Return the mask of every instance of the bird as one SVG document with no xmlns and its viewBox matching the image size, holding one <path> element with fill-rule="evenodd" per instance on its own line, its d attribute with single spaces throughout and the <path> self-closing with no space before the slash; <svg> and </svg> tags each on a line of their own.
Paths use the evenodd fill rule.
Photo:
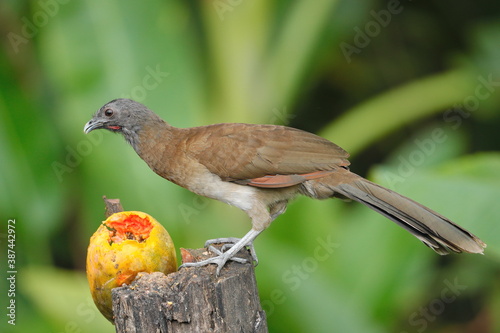
<svg viewBox="0 0 500 333">
<path fill-rule="evenodd" d="M 483 253 L 486 244 L 473 234 L 436 212 L 411 199 L 370 181 L 350 171 L 347 152 L 337 145 L 315 134 L 286 126 L 237 123 L 224 123 L 188 128 L 179 128 L 171 125 L 141 103 L 128 99 L 121 98 L 112 100 L 100 108 L 84 126 L 84 134 L 100 128 L 122 134 L 138 155 L 158 175 L 198 195 L 221 201 L 244 211 L 251 218 L 252 228 L 241 238 L 219 238 L 207 241 L 205 245 L 214 253 L 213 257 L 199 262 L 185 263 L 180 267 L 196 267 L 212 264 L 217 264 L 217 277 L 228 260 L 247 262 L 235 255 L 243 248 L 249 249 L 255 265 L 259 262 L 252 242 L 279 216 L 284 213 L 289 202 L 300 194 L 315 199 L 337 198 L 354 200 L 381 214 L 405 229 L 441 256 L 450 253 Z M 217 243 L 225 244 L 219 249 L 213 247 Z"/>
</svg>

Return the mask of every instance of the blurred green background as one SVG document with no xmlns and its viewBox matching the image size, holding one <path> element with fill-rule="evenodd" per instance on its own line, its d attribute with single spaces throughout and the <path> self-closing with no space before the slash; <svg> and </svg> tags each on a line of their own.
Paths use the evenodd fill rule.
<svg viewBox="0 0 500 333">
<path fill-rule="evenodd" d="M 500 2 L 412 1 L 353 1 L 341 0 L 293 1 L 273 0 L 137 1 L 3 0 L 0 4 L 1 51 L 0 56 L 0 178 L 1 332 L 114 332 L 114 328 L 98 312 L 92 302 L 84 273 L 87 242 L 104 217 L 103 196 L 121 199 L 125 209 L 145 211 L 161 222 L 169 231 L 177 247 L 200 248 L 207 238 L 244 235 L 251 226 L 245 214 L 221 203 L 201 198 L 156 176 L 120 136 L 100 130 L 84 136 L 82 127 L 99 107 L 113 98 L 128 97 L 144 103 L 174 126 L 187 127 L 220 122 L 242 122 L 283 124 L 318 133 L 351 152 L 351 170 L 423 203 L 472 231 L 488 244 L 485 255 L 462 255 L 438 256 L 404 230 L 361 205 L 338 200 L 322 202 L 299 198 L 255 243 L 261 261 L 256 271 L 261 298 L 271 332 L 500 332 L 500 61 Z M 16 219 L 16 326 L 8 325 L 7 220 Z"/>
</svg>

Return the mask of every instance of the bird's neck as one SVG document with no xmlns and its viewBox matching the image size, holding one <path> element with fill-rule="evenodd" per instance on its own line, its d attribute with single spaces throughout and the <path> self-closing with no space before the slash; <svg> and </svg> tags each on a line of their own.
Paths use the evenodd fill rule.
<svg viewBox="0 0 500 333">
<path fill-rule="evenodd" d="M 131 135 L 125 136 L 127 141 L 129 142 L 137 153 L 148 165 L 151 169 L 157 173 L 162 173 L 162 170 L 166 167 L 163 165 L 157 165 L 159 161 L 169 160 L 165 156 L 170 156 L 175 147 L 176 134 L 180 129 L 172 126 L 162 120 L 158 121 L 155 121 L 143 126 Z"/>
</svg>

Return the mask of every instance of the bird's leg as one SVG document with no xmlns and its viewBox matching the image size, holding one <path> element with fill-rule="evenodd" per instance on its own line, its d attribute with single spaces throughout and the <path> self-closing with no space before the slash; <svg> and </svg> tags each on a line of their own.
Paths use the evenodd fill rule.
<svg viewBox="0 0 500 333">
<path fill-rule="evenodd" d="M 259 231 L 252 229 L 241 239 L 228 238 L 232 241 L 229 243 L 234 243 L 226 252 L 222 252 L 210 246 L 211 250 L 215 252 L 217 256 L 199 262 L 193 263 L 186 263 L 180 266 L 180 268 L 187 267 L 198 267 L 203 266 L 209 264 L 216 264 L 218 267 L 216 273 L 217 277 L 219 275 L 220 271 L 227 261 L 231 259 L 236 259 L 236 261 L 240 262 L 241 258 L 233 258 L 235 254 L 239 251 L 246 246 L 250 247 L 253 259 L 256 259 L 255 251 L 253 248 L 253 242 L 255 239 L 263 230 Z M 218 240 L 214 240 L 207 241 L 208 245 L 215 243 L 218 243 L 219 238 Z"/>
<path fill-rule="evenodd" d="M 216 255 L 222 255 L 225 250 L 225 249 L 222 248 L 225 246 L 222 246 L 220 250 L 215 247 L 210 245 L 209 247 L 208 245 L 208 250 Z M 248 261 L 249 260 L 237 257 L 232 256 L 234 257 L 228 259 L 234 261 L 241 263 L 247 263 Z M 224 245 L 226 245 L 225 243 Z M 230 246 L 229 247 L 230 249 Z"/>
<path fill-rule="evenodd" d="M 218 254 L 222 251 L 223 252 L 230 248 L 239 241 L 241 240 L 240 238 L 230 237 L 225 238 L 220 238 L 208 240 L 206 241 L 205 246 L 212 252 Z M 253 242 L 246 245 L 249 249 L 249 250 L 256 267 L 258 264 L 258 258 L 254 247 Z M 235 257 L 232 257 L 231 260 L 239 262 L 245 262 L 247 260 Z M 220 251 L 212 246 L 212 244 L 223 244 Z"/>
</svg>

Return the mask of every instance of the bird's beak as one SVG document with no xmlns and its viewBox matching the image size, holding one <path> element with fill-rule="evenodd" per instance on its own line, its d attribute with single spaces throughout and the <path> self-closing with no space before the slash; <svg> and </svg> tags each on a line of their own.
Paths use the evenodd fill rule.
<svg viewBox="0 0 500 333">
<path fill-rule="evenodd" d="M 84 133 L 87 134 L 93 130 L 98 129 L 103 127 L 103 123 L 101 121 L 93 119 L 92 119 L 86 123 L 84 127 Z"/>
</svg>

